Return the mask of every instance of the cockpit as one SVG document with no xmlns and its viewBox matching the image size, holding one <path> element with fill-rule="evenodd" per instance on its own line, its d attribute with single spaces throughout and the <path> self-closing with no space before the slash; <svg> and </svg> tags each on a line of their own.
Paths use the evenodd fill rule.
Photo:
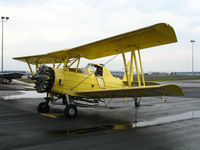
<svg viewBox="0 0 200 150">
<path fill-rule="evenodd" d="M 95 75 L 96 76 L 103 76 L 103 66 L 101 65 L 89 63 L 90 64 L 87 64 L 85 68 L 87 69 L 90 68 L 90 69 Z"/>
</svg>

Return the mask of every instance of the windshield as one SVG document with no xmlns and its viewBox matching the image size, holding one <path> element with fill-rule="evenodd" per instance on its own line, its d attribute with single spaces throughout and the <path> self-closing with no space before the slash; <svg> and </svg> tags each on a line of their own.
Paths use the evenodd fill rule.
<svg viewBox="0 0 200 150">
<path fill-rule="evenodd" d="M 90 65 L 91 64 L 87 64 L 85 67 L 85 69 L 89 69 L 88 68 Z"/>
<path fill-rule="evenodd" d="M 87 64 L 85 68 L 87 69 L 90 68 L 93 73 L 95 73 L 96 76 L 102 76 L 103 74 L 103 68 L 100 66 L 93 64 Z"/>
</svg>

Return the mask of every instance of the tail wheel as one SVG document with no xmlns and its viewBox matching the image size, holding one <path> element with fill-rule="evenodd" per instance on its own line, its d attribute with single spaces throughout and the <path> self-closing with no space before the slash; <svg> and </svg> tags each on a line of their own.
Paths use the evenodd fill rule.
<svg viewBox="0 0 200 150">
<path fill-rule="evenodd" d="M 77 114 L 78 110 L 77 112 L 77 107 L 74 105 L 67 105 L 65 108 L 65 116 L 68 118 L 75 118 Z"/>
<path fill-rule="evenodd" d="M 41 113 L 45 113 L 49 112 L 49 107 L 48 103 L 44 102 L 43 102 L 39 104 L 37 110 L 38 108 L 38 112 Z"/>
</svg>

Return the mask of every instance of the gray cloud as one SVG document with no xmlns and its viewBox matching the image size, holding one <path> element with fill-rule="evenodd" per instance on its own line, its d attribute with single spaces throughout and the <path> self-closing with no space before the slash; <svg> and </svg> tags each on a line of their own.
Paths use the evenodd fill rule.
<svg viewBox="0 0 200 150">
<path fill-rule="evenodd" d="M 108 1 L 104 0 L 100 1 L 96 0 L 66 0 L 37 0 L 33 1 L 23 0 L 0 0 L 0 14 L 9 16 L 10 20 L 5 25 L 5 69 L 24 69 L 28 70 L 27 65 L 11 59 L 12 57 L 44 53 L 55 50 L 74 47 L 80 45 L 118 34 L 160 22 L 165 22 L 171 24 L 175 29 L 179 43 L 149 49 L 142 52 L 145 71 L 191 71 L 191 46 L 190 39 L 196 39 L 195 48 L 195 67 L 197 71 L 200 71 L 200 64 L 197 59 L 200 54 L 198 51 L 199 45 L 199 36 L 200 30 L 199 26 L 200 20 L 198 15 L 200 10 L 200 2 L 197 0 L 186 1 L 186 0 L 165 1 L 153 0 L 142 0 L 138 1 L 134 0 L 112 0 Z M 120 70 L 124 67 L 123 66 L 120 55 L 107 66 L 111 69 Z M 111 58 L 103 58 L 95 61 L 100 63 Z M 83 59 L 84 65 L 88 62 Z"/>
</svg>

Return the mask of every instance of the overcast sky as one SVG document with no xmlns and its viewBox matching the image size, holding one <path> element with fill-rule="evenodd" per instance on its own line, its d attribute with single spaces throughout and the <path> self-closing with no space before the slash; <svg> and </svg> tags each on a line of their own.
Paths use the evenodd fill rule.
<svg viewBox="0 0 200 150">
<path fill-rule="evenodd" d="M 151 48 L 141 52 L 143 63 L 144 72 L 159 71 L 169 72 L 174 71 L 191 71 L 191 46 L 190 39 L 195 40 L 194 49 L 195 71 L 200 71 L 200 16 L 200 0 L 164 0 L 166 1 L 157 0 L 74 0 L 0 0 L 0 16 L 9 16 L 10 18 L 4 25 L 4 70 L 28 70 L 27 64 L 12 60 L 13 57 L 32 55 L 45 53 L 56 50 L 78 46 L 115 35 L 130 31 L 157 23 L 164 22 L 170 24 L 175 30 L 177 36 L 178 42 L 172 44 Z M 123 66 L 123 63 L 120 55 L 108 64 L 107 67 L 112 70 L 122 70 Z M 96 60 L 82 60 L 81 67 L 85 66 L 89 62 L 104 63 L 113 57 L 107 57 Z"/>
</svg>

